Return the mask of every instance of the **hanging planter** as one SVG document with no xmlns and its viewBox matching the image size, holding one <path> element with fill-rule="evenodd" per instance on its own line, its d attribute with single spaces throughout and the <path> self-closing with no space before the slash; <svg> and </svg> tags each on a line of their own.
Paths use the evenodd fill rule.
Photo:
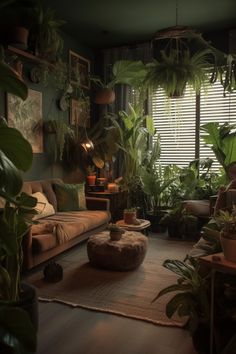
<svg viewBox="0 0 236 354">
<path fill-rule="evenodd" d="M 156 90 L 161 87 L 167 96 L 171 98 L 182 97 L 185 91 L 187 84 L 197 93 L 199 93 L 202 86 L 209 82 L 208 73 L 206 69 L 210 66 L 207 60 L 209 55 L 211 54 L 211 51 L 206 49 L 201 51 L 199 51 L 192 55 L 189 49 L 179 50 L 181 49 L 171 49 L 169 52 L 161 51 L 161 56 L 160 60 L 156 60 L 148 65 L 149 70 L 145 82 L 151 89 Z"/>
<path fill-rule="evenodd" d="M 94 102 L 97 104 L 110 104 L 114 102 L 115 100 L 115 93 L 113 89 L 111 88 L 104 87 L 97 90 L 95 94 L 95 98 Z"/>
</svg>

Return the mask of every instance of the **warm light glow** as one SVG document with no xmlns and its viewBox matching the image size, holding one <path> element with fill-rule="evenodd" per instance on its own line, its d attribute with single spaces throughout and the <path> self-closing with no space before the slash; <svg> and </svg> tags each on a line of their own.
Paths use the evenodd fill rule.
<svg viewBox="0 0 236 354">
<path fill-rule="evenodd" d="M 89 139 L 88 139 L 82 143 L 81 144 L 81 145 L 84 149 L 86 151 L 94 149 L 94 146 L 91 140 Z"/>
</svg>

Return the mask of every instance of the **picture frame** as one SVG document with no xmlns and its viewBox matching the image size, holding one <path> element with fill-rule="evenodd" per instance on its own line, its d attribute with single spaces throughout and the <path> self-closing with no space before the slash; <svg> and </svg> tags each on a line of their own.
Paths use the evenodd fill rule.
<svg viewBox="0 0 236 354">
<path fill-rule="evenodd" d="M 90 127 L 90 104 L 89 97 L 85 97 L 85 98 L 76 99 L 72 98 L 71 100 L 70 109 L 70 124 L 74 126 L 86 127 Z"/>
<path fill-rule="evenodd" d="M 17 129 L 21 132 L 24 137 L 28 140 L 32 147 L 33 153 L 43 153 L 43 135 L 42 100 L 42 93 L 36 90 L 28 89 L 28 98 L 24 101 L 19 97 L 9 93 L 7 93 L 6 98 L 6 104 L 8 125 Z"/>
<path fill-rule="evenodd" d="M 70 82 L 73 84 L 78 84 L 78 78 L 77 78 L 79 75 L 79 86 L 86 89 L 90 89 L 90 82 L 89 78 L 90 70 L 90 61 L 87 59 L 70 50 L 69 52 L 69 56 L 70 76 Z"/>
</svg>

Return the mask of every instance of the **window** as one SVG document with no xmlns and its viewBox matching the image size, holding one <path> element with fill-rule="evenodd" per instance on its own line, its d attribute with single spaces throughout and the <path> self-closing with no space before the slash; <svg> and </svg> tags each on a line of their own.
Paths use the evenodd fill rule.
<svg viewBox="0 0 236 354">
<path fill-rule="evenodd" d="M 151 106 L 154 124 L 161 138 L 161 161 L 163 166 L 173 163 L 183 167 L 188 165 L 190 161 L 198 157 L 203 158 L 210 157 L 215 160 L 215 156 L 211 149 L 204 146 L 204 142 L 199 137 L 201 133 L 199 130 L 200 125 L 210 122 L 218 122 L 222 123 L 227 122 L 236 123 L 236 93 L 226 94 L 226 97 L 223 96 L 223 89 L 221 84 L 218 82 L 208 88 L 207 91 L 202 90 L 200 96 L 196 96 L 193 92 L 187 89 L 183 98 L 173 99 L 169 99 L 163 94 L 162 90 L 158 90 L 153 94 Z M 220 167 L 217 161 L 213 165 L 216 170 Z"/>
</svg>

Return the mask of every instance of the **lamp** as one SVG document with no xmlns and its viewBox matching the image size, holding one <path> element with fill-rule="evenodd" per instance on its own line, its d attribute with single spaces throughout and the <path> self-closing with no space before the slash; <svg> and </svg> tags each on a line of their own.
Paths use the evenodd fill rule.
<svg viewBox="0 0 236 354">
<path fill-rule="evenodd" d="M 94 148 L 93 142 L 89 139 L 87 135 L 86 129 L 85 127 L 86 136 L 82 143 L 81 144 L 81 145 L 87 153 L 89 150 L 93 150 Z"/>
</svg>

